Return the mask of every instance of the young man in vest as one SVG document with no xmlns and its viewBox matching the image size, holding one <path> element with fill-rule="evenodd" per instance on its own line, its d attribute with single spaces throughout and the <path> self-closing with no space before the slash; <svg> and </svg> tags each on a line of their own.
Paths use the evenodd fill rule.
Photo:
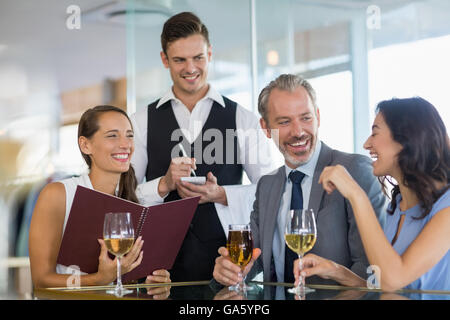
<svg viewBox="0 0 450 320">
<path fill-rule="evenodd" d="M 170 272 L 172 281 L 211 280 L 215 259 L 218 255 L 218 248 L 226 244 L 226 235 L 229 223 L 248 223 L 251 205 L 257 185 L 242 186 L 242 175 L 244 170 L 251 182 L 256 183 L 259 177 L 273 170 L 275 165 L 270 156 L 270 146 L 261 129 L 256 115 L 215 91 L 207 81 L 208 69 L 211 60 L 212 52 L 207 29 L 196 15 L 188 12 L 183 12 L 170 18 L 164 25 L 161 37 L 162 50 L 161 57 L 164 66 L 169 69 L 173 84 L 172 88 L 161 98 L 151 104 L 144 110 L 134 114 L 132 118 L 135 135 L 135 153 L 132 161 L 138 180 L 142 181 L 145 175 L 146 181 L 137 188 L 137 194 L 141 203 L 147 204 L 175 200 L 186 197 L 201 196 L 200 202 L 180 251 Z M 202 185 L 181 182 L 179 178 L 190 176 L 192 168 L 198 176 L 206 176 L 206 183 Z M 183 145 L 187 156 L 180 156 L 179 142 Z M 253 140 L 249 141 L 251 135 L 241 133 L 249 131 L 254 133 Z"/>
</svg>

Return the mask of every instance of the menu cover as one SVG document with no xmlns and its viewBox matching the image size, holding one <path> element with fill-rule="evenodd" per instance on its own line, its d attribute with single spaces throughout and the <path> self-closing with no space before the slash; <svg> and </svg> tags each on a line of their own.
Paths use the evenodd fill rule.
<svg viewBox="0 0 450 320">
<path fill-rule="evenodd" d="M 60 247 L 57 263 L 62 265 L 69 266 L 73 265 L 78 266 L 81 271 L 87 273 L 95 273 L 98 269 L 98 260 L 100 253 L 100 245 L 96 239 L 103 239 L 103 224 L 105 214 L 111 212 L 130 212 L 135 230 L 135 237 L 141 236 L 144 241 L 143 248 L 144 254 L 141 264 L 121 277 L 124 282 L 140 279 L 152 274 L 153 270 L 164 269 L 171 269 L 188 229 L 198 204 L 200 197 L 193 197 L 148 207 L 85 187 L 78 185 Z"/>
</svg>

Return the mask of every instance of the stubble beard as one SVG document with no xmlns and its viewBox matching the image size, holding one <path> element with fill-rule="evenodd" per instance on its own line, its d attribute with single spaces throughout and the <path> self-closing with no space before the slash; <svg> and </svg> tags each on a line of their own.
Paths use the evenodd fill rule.
<svg viewBox="0 0 450 320">
<path fill-rule="evenodd" d="M 293 153 L 298 157 L 302 157 L 307 155 L 306 159 L 300 160 L 291 156 L 291 155 L 287 149 L 284 144 L 279 144 L 279 149 L 283 156 L 286 162 L 296 167 L 298 167 L 309 162 L 315 149 L 316 141 L 315 137 L 311 136 L 310 139 L 310 148 L 309 150 Z M 297 141 L 293 141 L 289 141 L 288 143 L 294 143 L 303 139 L 297 137 L 293 139 Z"/>
</svg>

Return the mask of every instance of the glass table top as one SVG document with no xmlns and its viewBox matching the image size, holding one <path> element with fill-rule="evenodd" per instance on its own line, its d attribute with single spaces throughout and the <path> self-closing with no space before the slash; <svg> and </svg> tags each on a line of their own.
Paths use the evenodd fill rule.
<svg viewBox="0 0 450 320">
<path fill-rule="evenodd" d="M 133 299 L 168 300 L 450 300 L 450 291 L 429 291 L 401 290 L 394 292 L 384 292 L 379 289 L 374 289 L 326 285 L 306 285 L 314 291 L 302 297 L 291 294 L 286 291 L 294 285 L 283 283 L 257 282 L 253 281 L 249 282 L 252 289 L 244 293 L 238 293 L 231 291 L 226 287 L 222 287 L 207 281 L 200 281 L 196 282 L 184 282 L 161 284 L 143 284 L 123 285 L 133 292 L 120 298 L 105 292 L 115 286 L 103 286 L 72 288 L 51 288 L 34 290 L 34 298 L 39 299 L 63 300 L 72 299 L 78 300 Z"/>
</svg>

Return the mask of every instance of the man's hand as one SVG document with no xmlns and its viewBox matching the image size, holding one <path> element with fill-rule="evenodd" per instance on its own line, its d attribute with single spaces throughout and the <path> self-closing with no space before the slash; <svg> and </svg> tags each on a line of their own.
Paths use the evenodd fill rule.
<svg viewBox="0 0 450 320">
<path fill-rule="evenodd" d="M 233 290 L 229 290 L 229 289 L 230 288 L 226 287 L 221 290 L 214 296 L 213 300 L 246 300 L 245 294 L 241 292 L 238 292 Z"/>
<path fill-rule="evenodd" d="M 239 276 L 239 272 L 241 271 L 241 268 L 235 264 L 230 261 L 228 250 L 224 247 L 220 247 L 218 251 L 220 255 L 218 258 L 216 258 L 213 274 L 215 280 L 223 285 L 228 286 L 237 284 L 241 280 Z M 255 260 L 257 260 L 261 253 L 261 251 L 258 247 L 253 250 L 252 258 L 245 268 L 243 272 L 243 276 L 247 275 L 253 266 Z"/>
<path fill-rule="evenodd" d="M 158 192 L 161 197 L 167 196 L 166 195 L 177 188 L 177 184 L 180 180 L 181 177 L 186 177 L 190 176 L 190 172 L 191 168 L 195 170 L 196 168 L 195 162 L 195 158 L 182 157 L 178 157 L 172 159 L 169 167 L 165 175 L 161 179 L 158 186 Z"/>
<path fill-rule="evenodd" d="M 199 203 L 215 202 L 224 205 L 228 205 L 227 200 L 226 194 L 224 188 L 217 184 L 217 178 L 210 171 L 207 176 L 206 183 L 203 185 L 197 185 L 187 182 L 179 180 L 176 184 L 177 190 L 179 195 L 183 198 L 201 196 Z"/>
</svg>

